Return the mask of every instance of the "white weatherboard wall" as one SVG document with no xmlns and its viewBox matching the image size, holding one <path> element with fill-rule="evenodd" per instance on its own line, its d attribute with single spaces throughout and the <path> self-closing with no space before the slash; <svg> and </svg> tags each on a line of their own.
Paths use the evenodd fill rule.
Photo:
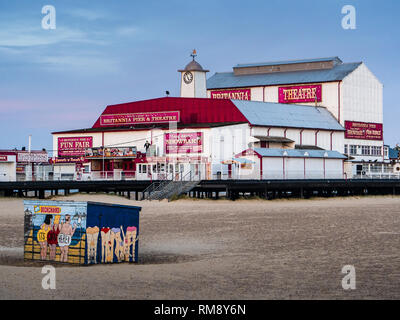
<svg viewBox="0 0 400 320">
<path fill-rule="evenodd" d="M 286 131 L 286 137 L 295 141 L 295 144 L 300 145 L 315 145 L 323 149 L 327 150 L 331 150 L 331 134 L 332 136 L 332 150 L 337 151 L 342 153 L 344 148 L 344 131 L 317 130 L 319 129 L 301 129 L 295 128 L 253 127 L 251 134 L 253 136 L 268 136 L 268 128 L 269 130 L 269 136 L 285 137 L 285 129 Z"/>
<path fill-rule="evenodd" d="M 262 160 L 263 179 L 331 179 L 343 179 L 343 159 L 306 158 L 278 157 L 263 157 Z"/>
<path fill-rule="evenodd" d="M 343 79 L 341 86 L 341 107 L 342 113 L 341 120 L 341 124 L 344 125 L 344 121 L 355 121 L 377 123 L 383 123 L 383 85 L 366 66 L 365 64 L 361 64 L 359 67 Z M 366 140 L 358 139 L 345 139 L 345 144 L 352 145 L 381 146 L 383 151 L 383 141 Z M 355 160 L 360 161 L 360 160 L 383 161 L 383 153 L 381 156 L 363 156 L 361 155 L 355 156 Z"/>
<path fill-rule="evenodd" d="M 5 182 L 9 182 L 16 181 L 16 156 L 14 155 L 7 155 L 7 161 L 0 161 L 0 181 Z"/>
<path fill-rule="evenodd" d="M 265 92 L 264 96 L 265 102 L 279 103 L 279 96 L 278 98 L 279 87 L 310 85 L 320 84 L 322 89 L 322 101 L 317 103 L 318 106 L 322 106 L 327 108 L 337 119 L 338 117 L 338 107 L 339 95 L 338 82 L 324 82 L 322 83 L 302 83 L 286 85 L 269 86 L 265 87 Z M 304 105 L 315 106 L 315 102 L 306 103 L 297 103 L 295 104 Z"/>
<path fill-rule="evenodd" d="M 326 107 L 337 119 L 339 112 L 339 81 L 331 82 L 302 83 L 283 85 L 266 86 L 262 86 L 250 87 L 251 91 L 251 101 L 262 101 L 266 102 L 279 103 L 279 87 L 315 85 L 321 85 L 322 89 L 322 101 L 317 103 L 316 105 Z M 297 104 L 304 105 L 315 106 L 315 102 L 308 103 L 295 103 Z M 240 88 L 231 88 L 227 89 L 220 89 L 223 90 L 229 90 L 242 89 Z M 214 91 L 209 89 L 206 96 L 211 97 L 210 91 Z"/>
<path fill-rule="evenodd" d="M 383 123 L 383 85 L 363 63 L 358 68 L 344 78 L 341 85 L 341 99 L 342 111 L 341 124 L 344 124 L 344 120 L 348 120 L 366 122 Z"/>
</svg>

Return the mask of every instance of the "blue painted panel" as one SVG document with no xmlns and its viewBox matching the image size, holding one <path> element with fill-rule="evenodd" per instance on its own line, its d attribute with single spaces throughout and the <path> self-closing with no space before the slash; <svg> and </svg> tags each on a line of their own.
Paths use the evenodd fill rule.
<svg viewBox="0 0 400 320">
<path fill-rule="evenodd" d="M 98 263 L 132 262 L 138 262 L 139 217 L 140 207 L 102 204 L 89 202 L 88 207 L 87 232 L 87 247 L 85 261 L 87 264 Z"/>
</svg>

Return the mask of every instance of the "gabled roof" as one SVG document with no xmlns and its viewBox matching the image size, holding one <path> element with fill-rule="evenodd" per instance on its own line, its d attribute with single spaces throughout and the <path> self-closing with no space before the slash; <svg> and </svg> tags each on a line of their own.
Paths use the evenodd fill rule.
<svg viewBox="0 0 400 320">
<path fill-rule="evenodd" d="M 266 62 L 256 63 L 238 64 L 233 68 L 242 68 L 260 66 L 284 65 L 291 64 L 309 63 L 318 62 L 324 62 L 333 61 L 337 64 L 343 63 L 342 62 L 342 60 L 338 57 L 337 56 L 333 57 L 318 58 L 306 59 L 294 60 L 278 61 Z"/>
<path fill-rule="evenodd" d="M 180 120 L 179 125 L 182 126 L 195 124 L 200 125 L 206 125 L 214 123 L 244 123 L 248 122 L 244 115 L 236 108 L 234 106 L 230 100 L 223 100 L 203 98 L 162 97 L 154 99 L 137 101 L 133 102 L 107 106 L 101 115 L 114 114 L 149 112 L 180 111 Z M 100 116 L 92 127 L 94 128 L 100 128 Z"/>
<path fill-rule="evenodd" d="M 319 107 L 250 101 L 222 99 L 165 97 L 155 99 L 145 100 L 107 106 L 101 115 L 90 129 L 85 129 L 60 132 L 53 132 L 53 134 L 60 133 L 67 133 L 90 132 L 117 130 L 140 130 L 157 127 L 163 127 L 168 128 L 168 123 L 160 124 L 161 123 L 149 124 L 123 125 L 119 124 L 102 126 L 100 120 L 102 115 L 111 115 L 152 112 L 156 112 L 179 111 L 180 116 L 180 120 L 177 124 L 178 128 L 212 127 L 226 125 L 245 123 L 256 126 L 305 128 L 327 130 L 344 131 L 344 128 L 340 125 L 332 114 L 325 107 Z"/>
<path fill-rule="evenodd" d="M 325 150 L 303 149 L 302 150 L 296 149 L 287 149 L 265 148 L 254 148 L 254 151 L 262 157 L 281 157 L 285 156 L 289 157 L 310 158 L 347 159 L 347 157 L 337 151 Z"/>
<path fill-rule="evenodd" d="M 288 84 L 293 84 L 338 81 L 343 80 L 347 75 L 355 70 L 363 62 L 357 62 L 355 63 L 344 63 L 335 65 L 334 67 L 330 69 L 297 71 L 289 72 L 278 72 L 262 74 L 242 75 L 235 75 L 231 72 L 216 73 L 207 80 L 207 89 L 215 89 L 247 87 L 266 86 Z"/>
<path fill-rule="evenodd" d="M 338 122 L 334 116 L 324 107 L 318 107 L 299 105 L 273 103 L 241 100 L 231 100 L 234 104 L 252 125 L 259 126 L 288 127 L 302 128 L 319 129 L 344 131 L 344 129 Z"/>
</svg>

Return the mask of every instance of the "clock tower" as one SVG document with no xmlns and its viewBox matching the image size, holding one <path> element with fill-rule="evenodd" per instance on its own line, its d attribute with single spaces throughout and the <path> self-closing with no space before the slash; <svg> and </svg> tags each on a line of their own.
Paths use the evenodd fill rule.
<svg viewBox="0 0 400 320">
<path fill-rule="evenodd" d="M 183 70 L 178 70 L 181 74 L 181 82 L 180 97 L 186 97 L 205 98 L 207 97 L 206 80 L 206 74 L 210 70 L 204 70 L 200 64 L 195 60 L 196 54 L 196 50 L 193 50 L 193 53 L 191 54 L 192 60 Z"/>
</svg>

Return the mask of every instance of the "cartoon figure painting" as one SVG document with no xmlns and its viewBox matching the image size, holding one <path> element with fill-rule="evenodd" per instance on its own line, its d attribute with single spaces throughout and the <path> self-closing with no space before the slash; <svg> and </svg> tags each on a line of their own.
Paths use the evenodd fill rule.
<svg viewBox="0 0 400 320">
<path fill-rule="evenodd" d="M 51 229 L 51 220 L 53 219 L 52 215 L 46 215 L 43 223 L 40 227 L 40 229 L 37 233 L 37 241 L 39 242 L 41 250 L 40 253 L 40 259 L 42 260 L 46 260 L 47 256 L 47 244 L 48 246 L 47 237 L 48 233 Z"/>
<path fill-rule="evenodd" d="M 125 236 L 124 234 L 122 226 L 121 225 L 121 229 L 124 239 L 124 261 L 131 261 L 132 256 L 134 260 L 135 254 L 135 245 L 137 240 L 136 233 L 137 235 L 137 230 L 135 226 L 128 227 Z M 132 252 L 131 254 L 131 249 L 130 249 L 133 244 Z"/>
<path fill-rule="evenodd" d="M 75 223 L 73 228 L 71 225 L 71 218 L 69 214 L 68 213 L 65 217 L 64 223 L 62 223 L 60 228 L 60 232 L 58 236 L 58 244 L 60 248 L 61 252 L 60 262 L 68 262 L 68 252 L 69 246 L 71 243 L 72 237 L 75 232 L 77 226 Z"/>
<path fill-rule="evenodd" d="M 99 229 L 96 225 L 95 227 L 89 227 L 86 229 L 87 239 L 87 246 L 88 262 L 91 263 L 97 263 L 97 245 L 98 241 Z"/>
<path fill-rule="evenodd" d="M 118 262 L 119 260 L 119 249 L 121 238 L 121 232 L 119 228 L 112 228 L 111 231 L 110 253 L 111 257 L 114 253 L 116 255 Z M 111 258 L 111 262 L 113 262 L 113 260 L 115 259 Z M 115 251 L 114 249 L 115 247 Z"/>
<path fill-rule="evenodd" d="M 101 262 L 103 263 L 108 262 L 109 259 L 110 261 L 109 254 L 109 244 L 111 240 L 111 235 L 110 231 L 111 229 L 107 227 L 103 227 L 102 229 L 101 227 Z"/>
<path fill-rule="evenodd" d="M 47 242 L 49 246 L 50 250 L 49 259 L 55 261 L 56 259 L 56 250 L 58 242 L 58 236 L 60 232 L 59 224 L 60 216 L 61 215 L 57 215 L 55 218 L 50 231 L 47 234 Z"/>
</svg>

